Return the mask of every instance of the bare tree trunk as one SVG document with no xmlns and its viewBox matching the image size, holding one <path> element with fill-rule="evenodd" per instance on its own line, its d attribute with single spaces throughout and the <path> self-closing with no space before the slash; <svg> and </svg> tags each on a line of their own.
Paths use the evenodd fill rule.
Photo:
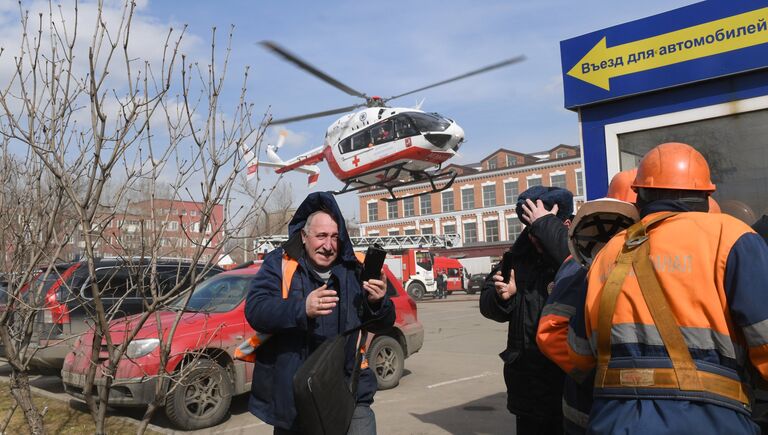
<svg viewBox="0 0 768 435">
<path fill-rule="evenodd" d="M 10 388 L 17 405 L 21 407 L 29 426 L 31 433 L 35 435 L 41 435 L 46 433 L 44 428 L 43 417 L 34 405 L 31 394 L 28 375 L 26 372 L 19 371 L 12 367 L 10 378 Z"/>
</svg>

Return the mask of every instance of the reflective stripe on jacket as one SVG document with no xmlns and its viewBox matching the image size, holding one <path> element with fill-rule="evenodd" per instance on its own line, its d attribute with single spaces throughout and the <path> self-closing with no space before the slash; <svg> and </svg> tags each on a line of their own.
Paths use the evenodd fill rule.
<svg viewBox="0 0 768 435">
<path fill-rule="evenodd" d="M 697 370 L 706 376 L 723 379 L 736 385 L 747 380 L 745 370 L 747 349 L 751 361 L 765 378 L 768 373 L 768 306 L 763 295 L 768 287 L 768 249 L 763 241 L 743 223 L 727 215 L 686 212 L 669 218 L 649 230 L 649 256 L 662 291 Z M 594 390 L 596 399 L 670 399 L 717 405 L 747 414 L 748 407 L 733 398 L 707 390 L 691 391 L 668 387 L 658 388 L 658 374 L 673 367 L 669 355 L 639 286 L 637 278 L 631 268 L 620 288 L 611 319 L 610 360 L 608 367 L 612 369 L 632 369 L 615 380 L 618 385 Z M 585 371 L 595 367 L 598 344 L 597 330 L 602 291 L 625 241 L 627 232 L 622 232 L 612 239 L 598 255 L 589 272 L 585 310 L 572 318 L 568 336 L 569 353 L 574 366 Z M 655 218 L 658 212 L 643 217 L 643 223 Z"/>
</svg>

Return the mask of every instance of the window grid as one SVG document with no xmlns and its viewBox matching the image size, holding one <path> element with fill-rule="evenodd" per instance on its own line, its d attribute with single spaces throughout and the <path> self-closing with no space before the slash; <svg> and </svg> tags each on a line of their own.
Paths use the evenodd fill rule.
<svg viewBox="0 0 768 435">
<path fill-rule="evenodd" d="M 491 207 L 496 206 L 496 185 L 494 184 L 492 185 L 488 185 L 482 186 L 483 198 L 483 207 Z"/>
<path fill-rule="evenodd" d="M 474 189 L 472 188 L 461 189 L 462 206 L 462 210 L 469 210 L 475 208 L 474 197 Z"/>
<path fill-rule="evenodd" d="M 576 176 L 576 194 L 580 196 L 584 194 L 583 181 L 583 172 L 581 171 L 577 171 L 575 172 Z"/>
<path fill-rule="evenodd" d="M 498 220 L 493 220 L 484 222 L 485 232 L 485 242 L 499 242 L 499 224 Z"/>
<path fill-rule="evenodd" d="M 410 217 L 415 215 L 415 210 L 414 199 L 412 196 L 411 198 L 407 198 L 403 199 L 403 217 Z"/>
<path fill-rule="evenodd" d="M 397 219 L 398 217 L 398 202 L 389 202 L 387 208 L 388 206 L 388 219 Z"/>
<path fill-rule="evenodd" d="M 566 188 L 566 183 L 565 174 L 560 174 L 556 175 L 551 175 L 550 178 L 551 186 L 554 187 Z"/>
<path fill-rule="evenodd" d="M 442 212 L 450 212 L 454 211 L 454 200 L 453 191 L 446 191 L 441 193 L 442 203 Z"/>
<path fill-rule="evenodd" d="M 463 224 L 464 236 L 464 243 L 474 243 L 478 241 L 477 234 L 477 222 L 469 222 Z"/>
<path fill-rule="evenodd" d="M 368 220 L 369 222 L 378 220 L 378 202 L 367 203 L 368 215 Z"/>
<path fill-rule="evenodd" d="M 515 217 L 507 218 L 507 237 L 508 241 L 513 242 L 515 241 L 522 231 L 522 226 L 519 220 Z"/>
<path fill-rule="evenodd" d="M 432 214 L 432 210 L 431 197 L 428 193 L 419 197 L 420 205 L 420 214 L 423 215 L 427 215 Z"/>
<path fill-rule="evenodd" d="M 516 204 L 519 193 L 519 183 L 516 181 L 512 182 L 508 182 L 504 183 L 505 195 L 505 200 L 507 205 Z"/>
</svg>

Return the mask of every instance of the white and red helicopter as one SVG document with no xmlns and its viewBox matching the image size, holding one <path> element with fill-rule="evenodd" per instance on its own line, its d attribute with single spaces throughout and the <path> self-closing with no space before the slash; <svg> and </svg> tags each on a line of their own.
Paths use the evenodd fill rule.
<svg viewBox="0 0 768 435">
<path fill-rule="evenodd" d="M 259 166 L 273 167 L 278 174 L 290 171 L 296 171 L 308 174 L 310 188 L 318 181 L 320 169 L 315 165 L 324 159 L 335 176 L 345 184 L 342 189 L 333 193 L 339 194 L 364 188 L 383 188 L 389 191 L 392 201 L 426 193 L 422 192 L 413 195 L 397 196 L 393 189 L 428 180 L 432 192 L 439 192 L 451 186 L 457 174 L 452 171 L 441 171 L 442 163 L 454 156 L 464 140 L 464 131 L 456 122 L 439 114 L 423 112 L 420 108 L 389 107 L 385 104 L 391 100 L 522 61 L 525 57 L 519 56 L 445 80 L 388 98 L 370 97 L 338 81 L 271 41 L 262 41 L 262 45 L 302 69 L 350 95 L 365 99 L 366 102 L 340 108 L 282 119 L 270 120 L 273 125 L 338 114 L 366 107 L 361 110 L 346 114 L 334 122 L 327 130 L 323 145 L 286 161 L 282 160 L 276 153 L 285 141 L 285 133 L 281 132 L 277 145 L 267 147 L 267 160 L 253 159 L 248 166 L 249 177 L 254 176 Z"/>
</svg>

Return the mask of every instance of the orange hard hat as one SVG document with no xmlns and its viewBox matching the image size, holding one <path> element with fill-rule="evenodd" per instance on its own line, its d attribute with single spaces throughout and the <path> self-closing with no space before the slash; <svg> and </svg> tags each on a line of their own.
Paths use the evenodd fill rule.
<svg viewBox="0 0 768 435">
<path fill-rule="evenodd" d="M 710 196 L 708 197 L 709 205 L 709 213 L 721 213 L 721 209 L 719 205 L 716 200 Z"/>
<path fill-rule="evenodd" d="M 632 184 L 636 177 L 637 172 L 637 168 L 634 168 L 622 171 L 618 173 L 612 178 L 605 197 L 611 198 L 630 203 L 635 203 L 637 199 L 637 194 L 632 188 Z"/>
<path fill-rule="evenodd" d="M 681 143 L 672 142 L 659 145 L 650 150 L 641 160 L 636 177 L 632 185 L 634 189 L 641 188 L 687 190 L 714 192 L 716 188 L 710 178 L 710 171 L 705 158 L 699 152 L 689 145 Z"/>
</svg>

